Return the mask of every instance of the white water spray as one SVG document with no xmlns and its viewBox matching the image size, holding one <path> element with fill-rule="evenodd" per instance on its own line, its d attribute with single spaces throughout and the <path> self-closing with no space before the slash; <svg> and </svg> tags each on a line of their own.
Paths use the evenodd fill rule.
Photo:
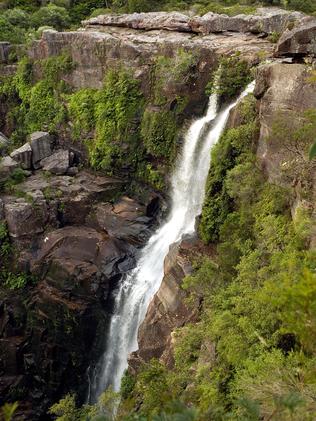
<svg viewBox="0 0 316 421">
<path fill-rule="evenodd" d="M 90 393 L 90 400 L 95 401 L 104 390 L 111 385 L 115 391 L 119 390 L 122 376 L 127 366 L 127 359 L 129 354 L 138 349 L 137 337 L 138 329 L 144 318 L 150 301 L 159 288 L 164 274 L 164 260 L 169 250 L 170 245 L 180 240 L 183 235 L 194 233 L 196 217 L 201 213 L 204 196 L 205 186 L 210 164 L 210 151 L 213 145 L 217 142 L 225 127 L 230 110 L 236 105 L 238 101 L 252 91 L 255 83 L 251 83 L 235 102 L 229 105 L 222 111 L 217 114 L 217 95 L 211 95 L 206 116 L 192 123 L 186 135 L 182 152 L 179 157 L 171 182 L 171 207 L 169 215 L 166 221 L 152 236 L 142 252 L 136 268 L 129 273 L 123 281 L 115 298 L 115 306 L 108 333 L 105 352 L 97 368 L 99 370 L 92 382 Z M 207 130 L 211 123 L 211 129 Z"/>
</svg>

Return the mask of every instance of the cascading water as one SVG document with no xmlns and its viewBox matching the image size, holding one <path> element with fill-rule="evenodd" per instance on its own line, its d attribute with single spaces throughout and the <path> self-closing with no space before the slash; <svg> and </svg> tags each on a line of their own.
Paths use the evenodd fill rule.
<svg viewBox="0 0 316 421">
<path fill-rule="evenodd" d="M 170 245 L 180 240 L 184 234 L 194 233 L 195 219 L 201 213 L 204 196 L 205 185 L 210 163 L 210 150 L 219 138 L 225 126 L 230 111 L 238 102 L 255 88 L 252 82 L 235 102 L 230 104 L 222 111 L 217 114 L 217 95 L 211 95 L 206 116 L 192 123 L 186 135 L 182 152 L 179 157 L 171 182 L 171 207 L 169 215 L 166 221 L 153 235 L 142 251 L 137 267 L 129 273 L 122 282 L 115 298 L 115 306 L 108 333 L 105 352 L 98 366 L 89 392 L 91 401 L 96 401 L 98 396 L 110 385 L 118 392 L 122 376 L 127 366 L 127 359 L 129 354 L 138 349 L 137 338 L 138 328 L 143 320 L 150 301 L 159 288 L 164 274 L 163 265 Z M 212 127 L 207 131 L 212 122 Z"/>
</svg>

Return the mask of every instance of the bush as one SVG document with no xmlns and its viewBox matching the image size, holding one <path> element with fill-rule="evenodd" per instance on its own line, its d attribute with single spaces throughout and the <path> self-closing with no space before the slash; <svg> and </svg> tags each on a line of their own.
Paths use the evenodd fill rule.
<svg viewBox="0 0 316 421">
<path fill-rule="evenodd" d="M 96 100 L 96 91 L 92 89 L 82 89 L 76 92 L 69 96 L 67 109 L 68 107 L 69 117 L 73 124 L 72 132 L 74 139 L 78 140 L 85 137 L 90 132 L 94 129 L 96 122 L 95 112 Z"/>
<path fill-rule="evenodd" d="M 120 168 L 124 165 L 130 165 L 135 166 L 137 159 L 139 140 L 138 125 L 138 121 L 142 108 L 142 98 L 138 86 L 138 82 L 130 77 L 128 73 L 124 70 L 116 71 L 111 70 L 107 74 L 104 82 L 103 89 L 96 94 L 96 106 L 95 110 L 96 126 L 96 132 L 94 141 L 89 144 L 90 162 L 95 169 L 102 170 L 112 174 L 116 167 Z"/>
<path fill-rule="evenodd" d="M 173 112 L 169 111 L 155 111 L 147 109 L 143 116 L 141 126 L 141 136 L 145 145 L 147 152 L 157 158 L 162 157 L 166 158 L 171 162 L 175 156 L 175 149 L 177 137 L 177 129 L 176 118 Z"/>
<path fill-rule="evenodd" d="M 64 7 L 60 7 L 53 4 L 49 4 L 48 6 L 42 7 L 32 15 L 32 25 L 36 28 L 46 25 L 47 26 L 51 26 L 58 30 L 63 30 L 70 26 L 70 19 L 69 15 L 67 11 Z"/>
<path fill-rule="evenodd" d="M 218 94 L 221 102 L 226 102 L 238 95 L 252 79 L 249 63 L 239 57 L 239 53 L 231 57 L 223 57 L 220 61 L 218 70 L 207 87 L 207 94 L 215 93 L 214 92 Z"/>
</svg>

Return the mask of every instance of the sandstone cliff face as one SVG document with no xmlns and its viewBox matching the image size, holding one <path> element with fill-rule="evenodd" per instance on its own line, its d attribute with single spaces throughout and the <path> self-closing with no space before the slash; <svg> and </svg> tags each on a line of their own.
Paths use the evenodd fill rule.
<svg viewBox="0 0 316 421">
<path fill-rule="evenodd" d="M 316 213 L 315 205 L 316 189 L 316 164 L 314 160 L 310 161 L 308 157 L 309 143 L 305 143 L 302 137 L 292 136 L 299 124 L 305 117 L 304 113 L 316 108 L 316 85 L 310 81 L 312 68 L 302 64 L 291 64 L 271 63 L 271 64 L 259 67 L 255 92 L 258 101 L 260 124 L 260 135 L 257 153 L 260 163 L 270 182 L 290 188 L 294 195 L 293 199 L 292 214 L 294 220 L 299 211 L 305 211 L 312 217 L 313 225 L 310 235 L 311 247 L 315 246 L 316 236 L 315 223 Z"/>
<path fill-rule="evenodd" d="M 77 88 L 87 87 L 100 88 L 106 72 L 111 68 L 126 67 L 141 83 L 141 89 L 146 99 L 150 99 L 152 92 L 152 83 L 151 76 L 155 61 L 159 56 L 174 57 L 180 49 L 193 53 L 196 60 L 188 78 L 184 78 L 176 83 L 164 83 L 162 90 L 170 105 L 179 96 L 185 96 L 189 99 L 185 112 L 190 116 L 194 113 L 201 113 L 206 102 L 205 87 L 208 82 L 220 56 L 240 52 L 243 58 L 252 63 L 258 63 L 260 52 L 265 51 L 266 56 L 271 56 L 273 51 L 273 45 L 267 40 L 250 33 L 238 32 L 233 34 L 228 32 L 220 34 L 197 35 L 191 32 L 185 32 L 177 24 L 170 28 L 170 22 L 174 22 L 177 17 L 168 15 L 161 20 L 153 21 L 148 14 L 141 14 L 139 18 L 132 15 L 124 15 L 120 17 L 110 16 L 103 16 L 84 22 L 84 29 L 74 32 L 67 32 L 45 31 L 40 41 L 35 42 L 28 52 L 33 59 L 41 59 L 67 51 L 71 56 L 75 64 L 75 68 L 67 77 L 67 81 L 73 86 Z M 152 30 L 140 30 L 144 27 Z"/>
<path fill-rule="evenodd" d="M 185 277 L 193 272 L 192 263 L 194 259 L 203 255 L 209 255 L 213 252 L 211 248 L 203 246 L 199 240 L 191 238 L 172 245 L 164 263 L 164 277 L 160 287 L 150 304 L 144 321 L 140 327 L 138 335 L 139 350 L 131 355 L 129 359 L 129 367 L 131 372 L 135 372 L 143 362 L 147 362 L 154 358 L 160 359 L 166 366 L 171 368 L 174 364 L 173 353 L 173 345 L 174 341 L 173 336 L 174 331 L 188 323 L 197 321 L 199 316 L 199 308 L 200 304 L 197 300 L 194 304 L 186 305 L 186 299 L 187 295 L 181 286 Z"/>
</svg>

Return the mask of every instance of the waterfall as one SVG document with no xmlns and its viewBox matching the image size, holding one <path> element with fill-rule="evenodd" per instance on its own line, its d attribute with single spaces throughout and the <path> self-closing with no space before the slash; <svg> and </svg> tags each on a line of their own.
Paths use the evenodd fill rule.
<svg viewBox="0 0 316 421">
<path fill-rule="evenodd" d="M 177 161 L 171 182 L 171 206 L 168 218 L 152 236 L 142 251 L 136 268 L 130 272 L 122 282 L 115 298 L 115 304 L 114 313 L 111 318 L 104 355 L 97 367 L 95 375 L 91 385 L 90 400 L 95 401 L 104 390 L 111 385 L 115 391 L 119 390 L 122 376 L 127 366 L 127 359 L 129 354 L 138 349 L 137 338 L 138 328 L 145 317 L 146 311 L 150 301 L 159 288 L 164 274 L 164 260 L 169 250 L 170 245 L 180 240 L 183 235 L 194 233 L 196 217 L 201 213 L 204 196 L 204 191 L 210 163 L 210 151 L 212 147 L 218 140 L 225 127 L 230 110 L 236 105 L 238 101 L 254 90 L 254 81 L 246 89 L 235 102 L 231 103 L 217 114 L 217 97 L 214 93 L 210 98 L 207 113 L 204 117 L 192 123 L 185 137 L 182 152 Z"/>
</svg>

